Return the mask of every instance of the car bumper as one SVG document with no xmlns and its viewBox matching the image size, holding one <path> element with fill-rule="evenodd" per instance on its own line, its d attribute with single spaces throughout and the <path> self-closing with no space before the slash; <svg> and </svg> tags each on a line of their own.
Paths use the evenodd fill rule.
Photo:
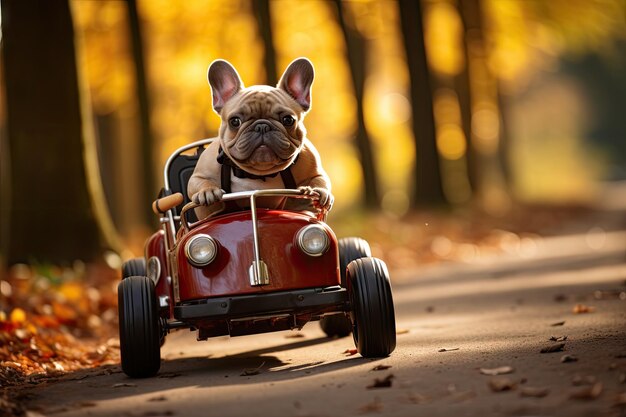
<svg viewBox="0 0 626 417">
<path fill-rule="evenodd" d="M 332 288 L 319 288 L 230 297 L 211 298 L 186 304 L 179 304 L 174 307 L 174 317 L 178 320 L 185 321 L 189 320 L 224 319 L 269 315 L 283 313 L 291 313 L 296 314 L 306 312 L 348 311 L 348 296 L 345 288 L 334 287 Z"/>
</svg>

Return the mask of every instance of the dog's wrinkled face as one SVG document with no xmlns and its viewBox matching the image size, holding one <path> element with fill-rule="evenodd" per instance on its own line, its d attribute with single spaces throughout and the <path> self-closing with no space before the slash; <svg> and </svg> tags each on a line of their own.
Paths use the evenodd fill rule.
<svg viewBox="0 0 626 417">
<path fill-rule="evenodd" d="M 235 69 L 225 61 L 215 61 L 209 68 L 208 76 L 213 95 L 213 106 L 222 119 L 219 136 L 222 147 L 231 160 L 247 172 L 258 175 L 267 175 L 283 170 L 293 162 L 301 149 L 306 132 L 302 122 L 306 112 L 310 107 L 310 88 L 313 81 L 313 67 L 308 60 L 302 58 L 293 62 L 284 73 L 277 87 L 265 86 L 253 86 L 245 89 Z"/>
</svg>

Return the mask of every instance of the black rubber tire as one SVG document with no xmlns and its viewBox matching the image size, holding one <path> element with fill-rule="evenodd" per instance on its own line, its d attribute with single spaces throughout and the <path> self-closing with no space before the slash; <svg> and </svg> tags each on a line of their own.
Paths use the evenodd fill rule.
<svg viewBox="0 0 626 417">
<path fill-rule="evenodd" d="M 346 288 L 347 284 L 346 277 L 346 273 L 347 265 L 354 260 L 364 257 L 371 257 L 371 250 L 368 242 L 361 238 L 355 237 L 347 237 L 339 240 L 338 245 L 340 266 L 341 286 Z M 350 320 L 346 315 L 340 314 L 327 316 L 320 319 L 320 327 L 328 337 L 346 337 L 352 332 L 352 324 Z"/>
<path fill-rule="evenodd" d="M 356 237 L 341 238 L 338 243 L 341 281 L 341 286 L 347 288 L 346 272 L 348 264 L 357 259 L 371 256 L 371 250 L 368 242 L 363 239 Z M 320 326 L 327 336 L 332 337 L 344 337 L 349 335 L 352 330 L 352 324 L 350 320 L 346 315 L 338 314 L 324 317 L 320 320 Z"/>
<path fill-rule="evenodd" d="M 122 280 L 132 276 L 146 276 L 146 262 L 144 258 L 134 258 L 123 263 L 122 268 Z"/>
<path fill-rule="evenodd" d="M 122 280 L 118 286 L 119 332 L 122 370 L 131 378 L 142 378 L 156 375 L 160 367 L 160 338 L 159 317 L 156 300 L 154 284 L 150 279 L 144 276 L 132 276 Z"/>
<path fill-rule="evenodd" d="M 347 286 L 346 275 L 346 271 L 348 264 L 357 259 L 365 257 L 371 257 L 371 250 L 368 242 L 361 238 L 355 237 L 341 238 L 338 243 L 339 257 L 340 264 L 341 284 L 345 289 Z"/>
<path fill-rule="evenodd" d="M 364 357 L 387 357 L 396 347 L 396 336 L 395 315 L 390 282 L 386 265 L 382 260 L 371 257 L 358 259 L 350 263 L 347 270 L 348 288 L 352 309 L 351 316 L 353 327 L 353 336 L 358 352 Z"/>
</svg>

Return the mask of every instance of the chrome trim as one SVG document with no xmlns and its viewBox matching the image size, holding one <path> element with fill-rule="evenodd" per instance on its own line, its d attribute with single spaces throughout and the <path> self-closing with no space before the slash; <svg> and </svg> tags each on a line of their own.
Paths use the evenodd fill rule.
<svg viewBox="0 0 626 417">
<path fill-rule="evenodd" d="M 302 252 L 309 256 L 316 257 L 322 256 L 328 249 L 330 245 L 330 239 L 325 229 L 321 226 L 317 224 L 312 224 L 305 226 L 299 230 L 296 236 L 296 239 L 298 246 Z M 306 250 L 303 243 L 303 237 L 306 232 L 312 229 L 316 229 L 321 230 L 324 235 L 326 236 L 326 240 L 325 245 L 321 252 L 317 253 L 312 253 Z"/>
<path fill-rule="evenodd" d="M 199 234 L 190 238 L 185 245 L 185 254 L 188 261 L 192 265 L 200 268 L 208 265 L 215 260 L 218 252 L 219 246 L 214 238 L 207 234 Z M 210 260 L 205 263 L 199 263 L 192 259 L 189 251 L 192 244 L 197 240 L 202 238 L 205 238 L 213 245 L 215 250 L 213 255 Z"/>
<path fill-rule="evenodd" d="M 257 261 L 253 261 L 253 262 L 249 269 L 249 273 L 250 285 L 253 286 L 267 285 L 270 283 L 269 272 L 266 264 L 262 260 L 257 263 Z"/>
<path fill-rule="evenodd" d="M 157 256 L 153 256 L 148 259 L 146 266 L 146 273 L 148 277 L 152 280 L 155 286 L 157 285 L 160 279 L 161 273 L 161 264 L 159 259 Z"/>
</svg>

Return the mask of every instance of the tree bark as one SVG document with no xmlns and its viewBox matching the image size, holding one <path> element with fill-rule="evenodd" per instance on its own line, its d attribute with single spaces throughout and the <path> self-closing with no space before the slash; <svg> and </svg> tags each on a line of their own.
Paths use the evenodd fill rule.
<svg viewBox="0 0 626 417">
<path fill-rule="evenodd" d="M 436 145 L 436 135 L 433 108 L 431 81 L 426 55 L 421 7 L 420 0 L 399 0 L 399 6 L 402 34 L 405 46 L 406 56 L 410 79 L 410 92 L 412 104 L 412 124 L 416 148 L 415 186 L 412 201 L 414 207 L 445 205 L 446 201 L 443 190 L 438 151 Z"/>
<path fill-rule="evenodd" d="M 338 20 L 343 33 L 346 46 L 349 65 L 357 107 L 357 130 L 355 139 L 360 157 L 364 183 L 363 198 L 362 200 L 365 207 L 369 209 L 377 209 L 380 205 L 377 169 L 375 163 L 372 148 L 371 140 L 365 126 L 363 103 L 364 89 L 366 75 L 367 57 L 367 53 L 366 42 L 357 30 L 352 27 L 347 23 L 345 13 L 341 0 L 335 0 L 338 16 Z"/>
<path fill-rule="evenodd" d="M 134 66 L 137 97 L 140 127 L 140 147 L 142 167 L 142 174 L 144 186 L 141 190 L 142 194 L 142 210 L 144 223 L 150 225 L 156 225 L 156 219 L 151 210 L 151 204 L 157 195 L 157 191 L 155 183 L 155 175 L 153 154 L 154 138 L 151 125 L 151 103 L 148 91 L 144 55 L 144 48 L 136 0 L 127 0 L 129 18 L 128 20 L 131 37 L 132 53 Z"/>
<path fill-rule="evenodd" d="M 277 73 L 276 56 L 273 40 L 271 16 L 269 0 L 256 0 L 252 2 L 259 29 L 263 42 L 264 48 L 264 65 L 266 73 L 266 83 L 272 86 L 276 86 L 278 82 Z"/>
<path fill-rule="evenodd" d="M 83 157 L 84 147 L 73 29 L 68 0 L 3 0 L 1 5 L 3 41 L 2 59 L 4 64 L 7 111 L 7 134 L 11 164 L 10 171 L 10 205 L 8 212 L 11 230 L 8 264 L 31 261 L 63 263 L 77 259 L 90 260 L 96 258 L 104 247 L 90 199 L 87 176 Z"/>
</svg>

